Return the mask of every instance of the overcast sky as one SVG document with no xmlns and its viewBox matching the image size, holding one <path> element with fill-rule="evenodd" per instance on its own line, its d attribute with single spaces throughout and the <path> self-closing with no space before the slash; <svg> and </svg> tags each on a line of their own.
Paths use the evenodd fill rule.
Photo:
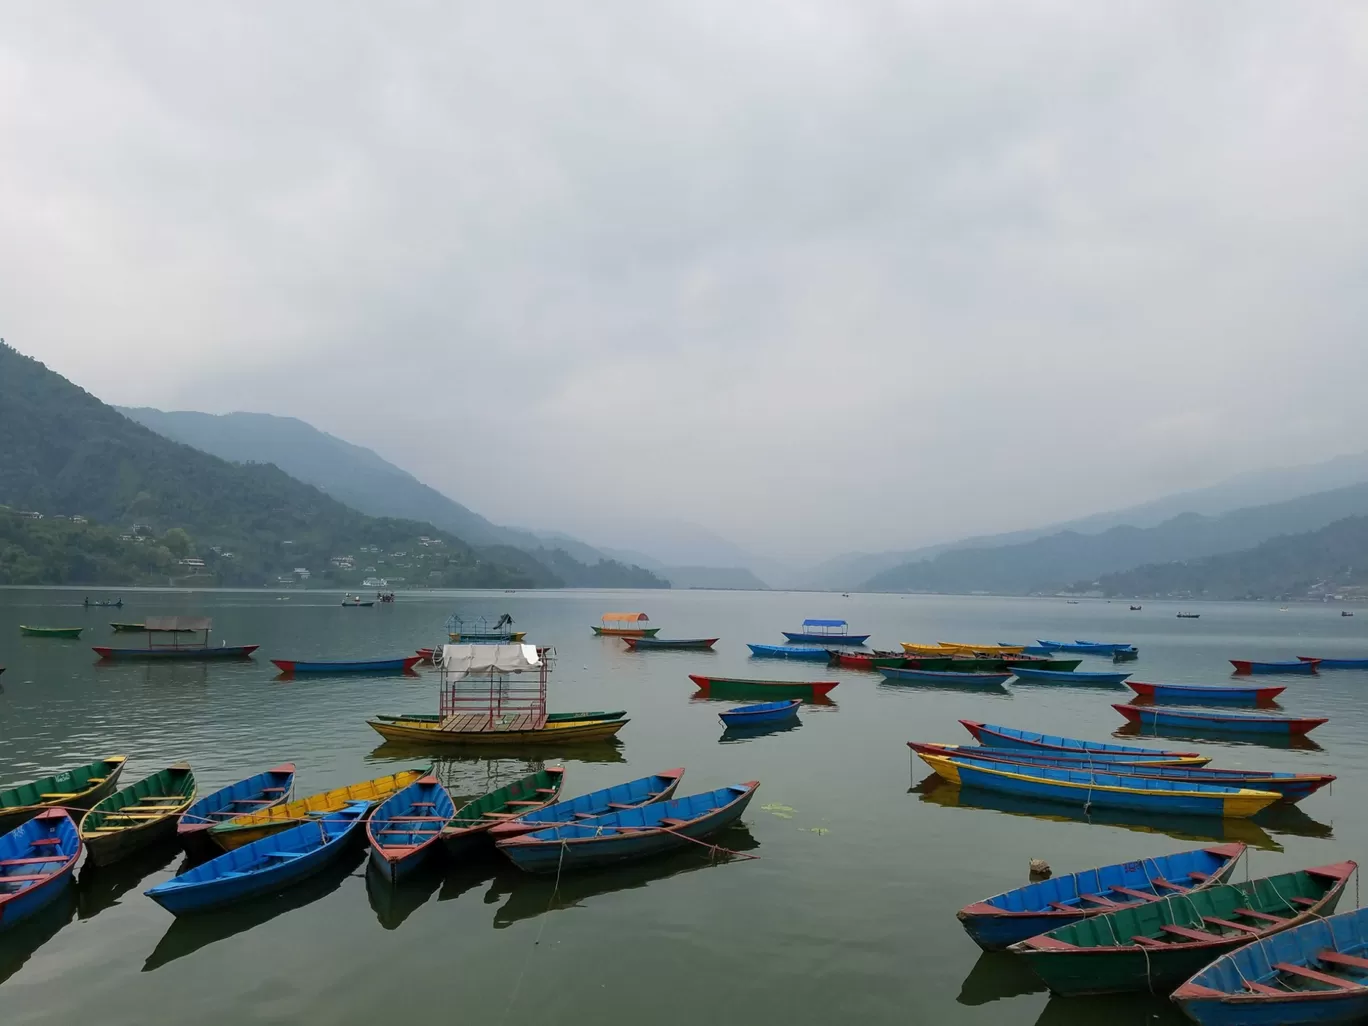
<svg viewBox="0 0 1368 1026">
<path fill-rule="evenodd" d="M 1352 3 L 730 2 L 326 3 L 13 4 L 0 31 L 0 336 L 111 403 L 291 414 L 376 451 L 495 520 L 640 541 L 638 525 L 665 518 L 695 522 L 765 554 L 825 556 L 839 550 L 900 547 L 1057 520 L 1212 482 L 1236 472 L 1366 449 L 1361 391 L 1368 371 L 1368 6 Z"/>
</svg>

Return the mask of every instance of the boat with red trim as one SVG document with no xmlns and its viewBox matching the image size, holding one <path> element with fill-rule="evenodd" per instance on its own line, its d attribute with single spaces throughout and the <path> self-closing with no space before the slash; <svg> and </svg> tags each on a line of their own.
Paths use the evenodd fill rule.
<svg viewBox="0 0 1368 1026">
<path fill-rule="evenodd" d="M 1228 660 L 1234 667 L 1237 674 L 1300 674 L 1307 675 L 1316 673 L 1321 659 L 1302 659 L 1291 661 L 1257 661 L 1232 659 Z"/>
<path fill-rule="evenodd" d="M 1146 729 L 1165 729 L 1282 736 L 1302 736 L 1328 721 L 1328 718 L 1296 718 L 1267 714 L 1227 712 L 1223 713 L 1211 713 L 1194 710 L 1176 710 L 1114 703 L 1113 707 L 1129 721 Z"/>
<path fill-rule="evenodd" d="M 277 666 L 282 673 L 287 675 L 306 674 L 409 673 L 422 659 L 421 655 L 415 655 L 388 659 L 324 662 L 272 659 L 271 662 Z"/>
<path fill-rule="evenodd" d="M 790 698 L 821 699 L 838 685 L 840 681 L 807 681 L 748 679 L 696 674 L 689 674 L 690 678 L 696 685 L 703 696 L 722 699 L 743 698 L 758 698 L 777 699 Z"/>
<path fill-rule="evenodd" d="M 1219 704 L 1241 704 L 1262 705 L 1273 704 L 1276 697 L 1286 689 L 1285 685 L 1263 686 L 1173 684 L 1126 681 L 1127 686 L 1140 697 L 1161 702 L 1183 702 L 1196 705 Z"/>
<path fill-rule="evenodd" d="M 1020 730 L 1015 728 L 969 720 L 961 719 L 960 722 L 980 744 L 988 746 L 1082 754 L 1111 753 L 1144 756 L 1157 756 L 1175 758 L 1199 758 L 1199 753 L 1156 749 L 1083 740 Z"/>
</svg>

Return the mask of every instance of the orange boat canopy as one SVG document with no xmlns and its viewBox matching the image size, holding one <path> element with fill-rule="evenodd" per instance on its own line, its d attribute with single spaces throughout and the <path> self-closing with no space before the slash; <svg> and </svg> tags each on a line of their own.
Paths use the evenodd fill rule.
<svg viewBox="0 0 1368 1026">
<path fill-rule="evenodd" d="M 602 622 L 649 622 L 649 616 L 643 612 L 612 612 L 606 613 L 602 616 Z"/>
</svg>

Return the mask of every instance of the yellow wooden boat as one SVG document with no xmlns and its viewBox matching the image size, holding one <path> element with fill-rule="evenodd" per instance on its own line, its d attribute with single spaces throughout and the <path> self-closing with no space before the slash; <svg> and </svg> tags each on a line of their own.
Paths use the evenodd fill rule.
<svg viewBox="0 0 1368 1026">
<path fill-rule="evenodd" d="M 629 720 L 623 718 L 608 720 L 548 720 L 543 727 L 523 729 L 443 730 L 438 722 L 428 719 L 392 719 L 367 721 L 369 725 L 388 741 L 416 744 L 487 746 L 581 743 L 602 741 L 614 736 Z"/>
<path fill-rule="evenodd" d="M 208 832 L 209 838 L 223 851 L 231 851 L 251 842 L 292 827 L 310 818 L 312 814 L 334 812 L 355 801 L 378 802 L 403 789 L 431 771 L 427 768 L 411 769 L 319 793 L 215 825 Z"/>
<path fill-rule="evenodd" d="M 991 655 L 1018 655 L 1023 653 L 1025 646 L 1007 646 L 995 644 L 981 645 L 971 645 L 947 642 L 939 642 L 938 644 L 942 650 L 948 650 L 964 654 L 984 653 Z"/>
<path fill-rule="evenodd" d="M 954 653 L 939 645 L 928 645 L 903 642 L 901 646 L 905 652 L 910 655 L 939 657 L 943 658 Z"/>
</svg>

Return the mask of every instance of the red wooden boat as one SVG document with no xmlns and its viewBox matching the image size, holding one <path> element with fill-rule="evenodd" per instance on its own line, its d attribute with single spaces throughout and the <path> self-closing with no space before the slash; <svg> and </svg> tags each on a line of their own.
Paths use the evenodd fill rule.
<svg viewBox="0 0 1368 1026">
<path fill-rule="evenodd" d="M 738 698 L 763 697 L 767 699 L 778 699 L 794 697 L 822 698 L 838 685 L 838 681 L 761 680 L 690 674 L 690 679 L 694 681 L 702 694 L 711 697 Z"/>
</svg>

